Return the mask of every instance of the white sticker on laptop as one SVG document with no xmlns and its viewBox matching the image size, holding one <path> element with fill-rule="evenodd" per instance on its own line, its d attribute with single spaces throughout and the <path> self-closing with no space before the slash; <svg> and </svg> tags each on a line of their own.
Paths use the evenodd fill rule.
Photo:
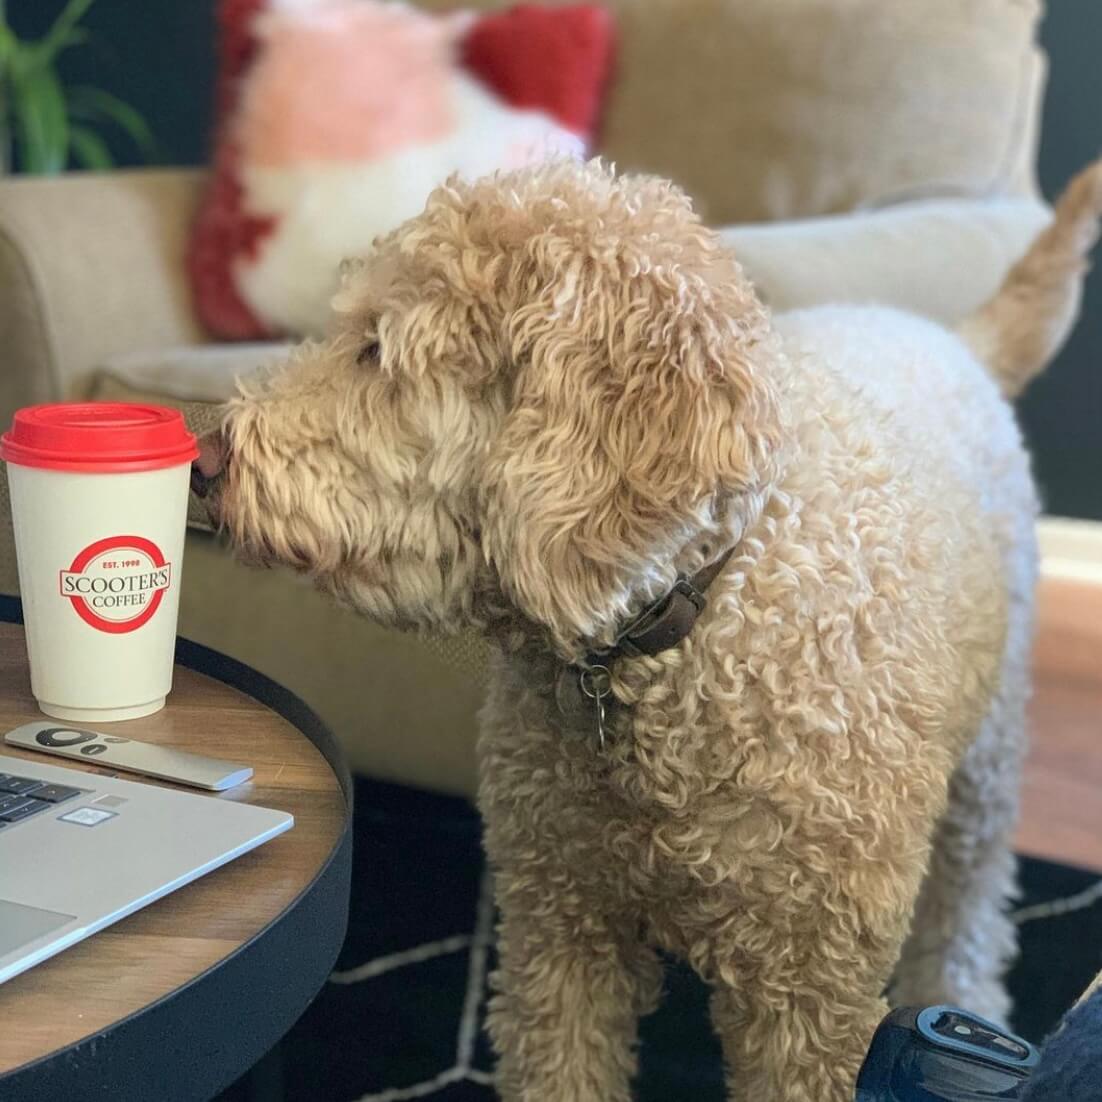
<svg viewBox="0 0 1102 1102">
<path fill-rule="evenodd" d="M 117 816 L 117 813 L 96 808 L 85 806 L 73 810 L 59 817 L 59 821 L 70 822 L 85 826 L 95 826 L 106 820 Z"/>
</svg>

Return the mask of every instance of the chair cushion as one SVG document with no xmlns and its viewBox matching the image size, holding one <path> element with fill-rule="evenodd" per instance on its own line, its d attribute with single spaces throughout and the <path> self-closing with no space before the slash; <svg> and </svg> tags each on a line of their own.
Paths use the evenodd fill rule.
<svg viewBox="0 0 1102 1102">
<path fill-rule="evenodd" d="M 103 364 L 91 388 L 97 398 L 110 388 L 128 389 L 172 399 L 179 403 L 196 402 L 224 402 L 236 394 L 235 380 L 278 365 L 294 345 L 289 342 L 272 341 L 229 344 L 195 345 L 145 350 L 113 357 Z"/>
<path fill-rule="evenodd" d="M 1034 198 L 1009 198 L 984 201 L 948 200 L 909 203 L 871 212 L 788 222 L 729 227 L 721 232 L 769 305 L 778 311 L 822 304 L 875 302 L 904 309 L 953 326 L 995 293 L 1009 269 L 1051 217 L 1048 207 Z"/>
</svg>

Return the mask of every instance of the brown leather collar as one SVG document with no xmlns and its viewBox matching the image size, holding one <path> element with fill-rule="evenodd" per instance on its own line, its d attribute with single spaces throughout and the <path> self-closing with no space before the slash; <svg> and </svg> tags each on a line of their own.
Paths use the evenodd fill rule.
<svg viewBox="0 0 1102 1102">
<path fill-rule="evenodd" d="M 732 548 L 691 577 L 679 576 L 671 592 L 651 604 L 620 633 L 610 648 L 587 656 L 586 665 L 606 665 L 620 657 L 654 656 L 674 647 L 689 635 L 706 604 L 706 591 L 723 569 L 734 552 Z"/>
<path fill-rule="evenodd" d="M 672 590 L 648 606 L 620 632 L 612 645 L 604 650 L 591 652 L 578 664 L 565 667 L 560 675 L 556 695 L 560 711 L 566 714 L 576 713 L 578 705 L 587 706 L 584 702 L 585 689 L 577 693 L 570 691 L 583 683 L 584 675 L 595 669 L 606 671 L 615 660 L 622 657 L 655 656 L 674 647 L 688 637 L 706 604 L 706 591 L 727 564 L 734 551 L 733 547 L 691 577 L 679 576 Z"/>
</svg>

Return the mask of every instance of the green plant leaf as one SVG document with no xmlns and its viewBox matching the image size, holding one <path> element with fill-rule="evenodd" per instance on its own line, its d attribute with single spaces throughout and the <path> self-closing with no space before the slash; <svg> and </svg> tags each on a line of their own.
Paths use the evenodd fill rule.
<svg viewBox="0 0 1102 1102">
<path fill-rule="evenodd" d="M 36 45 L 45 61 L 51 61 L 67 44 L 71 44 L 69 36 L 95 0 L 70 0 L 47 33 Z"/>
<path fill-rule="evenodd" d="M 28 46 L 12 36 L 6 59 L 8 72 L 8 79 L 14 81 L 27 72 L 33 67 L 33 54 Z"/>
<path fill-rule="evenodd" d="M 52 173 L 64 171 L 68 156 L 69 140 L 68 134 L 69 123 L 62 86 L 56 72 L 51 68 L 42 68 L 31 75 L 30 83 L 34 94 L 40 101 L 46 126 L 49 155 L 47 171 Z"/>
<path fill-rule="evenodd" d="M 79 86 L 70 90 L 68 94 L 69 111 L 74 118 L 92 122 L 104 121 L 113 123 L 122 129 L 130 138 L 146 160 L 154 160 L 156 156 L 156 142 L 148 125 L 142 116 L 134 107 L 110 93 L 90 86 Z"/>
<path fill-rule="evenodd" d="M 48 45 L 46 40 L 24 43 L 23 48 L 34 67 L 54 67 L 57 63 L 58 56 L 67 48 L 81 45 L 89 41 L 92 37 L 91 33 L 82 28 L 75 28 L 68 31 L 56 43 Z"/>
<path fill-rule="evenodd" d="M 65 49 L 85 44 L 93 38 L 91 32 L 84 28 L 77 27 L 70 30 L 61 40 L 61 45 L 58 53 Z"/>
<path fill-rule="evenodd" d="M 73 154 L 78 163 L 84 168 L 95 171 L 105 171 L 114 167 L 114 161 L 103 139 L 91 128 L 78 124 L 73 124 L 70 128 L 70 142 Z"/>
<path fill-rule="evenodd" d="M 64 170 L 69 148 L 68 120 L 62 87 L 53 68 L 38 66 L 20 74 L 11 82 L 12 110 L 15 117 L 22 165 L 29 172 L 53 174 Z"/>
<path fill-rule="evenodd" d="M 46 156 L 45 149 L 45 128 L 38 105 L 33 99 L 24 98 L 18 85 L 13 84 L 11 91 L 11 101 L 8 109 L 13 122 L 19 167 L 25 172 L 35 174 L 45 171 Z"/>
<path fill-rule="evenodd" d="M 0 76 L 8 66 L 10 61 L 18 48 L 19 44 L 14 34 L 6 25 L 0 24 Z"/>
</svg>

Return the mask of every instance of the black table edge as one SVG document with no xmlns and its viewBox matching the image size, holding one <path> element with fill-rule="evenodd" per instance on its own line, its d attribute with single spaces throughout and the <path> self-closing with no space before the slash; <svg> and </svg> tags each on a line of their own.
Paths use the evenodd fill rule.
<svg viewBox="0 0 1102 1102">
<path fill-rule="evenodd" d="M 114 1023 L 105 1030 L 0 1075 L 0 1095 L 4 1102 L 38 1102 L 66 1098 L 93 1102 L 206 1102 L 243 1074 L 291 1028 L 322 987 L 337 957 L 346 932 L 351 869 L 353 788 L 349 771 L 338 743 L 316 714 L 293 693 L 242 663 L 200 644 L 179 638 L 176 662 L 238 689 L 282 716 L 318 748 L 336 775 L 345 798 L 346 812 L 342 834 L 315 877 L 279 915 L 225 958 L 146 1007 Z M 21 600 L 0 593 L 0 622 L 23 623 Z"/>
</svg>

